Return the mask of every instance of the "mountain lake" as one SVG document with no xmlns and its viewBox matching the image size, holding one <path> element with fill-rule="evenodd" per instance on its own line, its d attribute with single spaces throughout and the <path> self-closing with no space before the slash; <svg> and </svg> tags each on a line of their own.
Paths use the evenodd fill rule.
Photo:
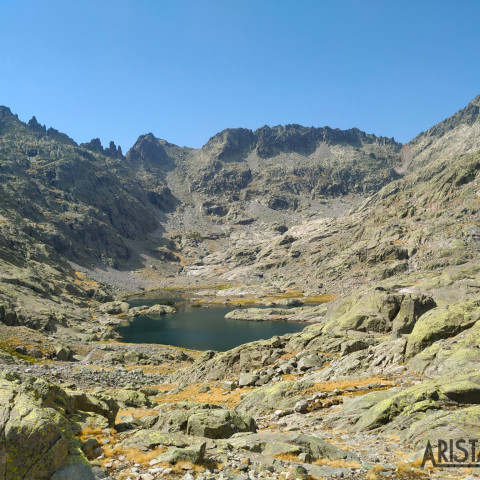
<svg viewBox="0 0 480 480">
<path fill-rule="evenodd" d="M 221 306 L 195 307 L 183 299 L 168 298 L 174 303 L 178 313 L 158 316 L 137 316 L 127 323 L 116 328 L 123 341 L 129 343 L 155 343 L 176 346 L 196 350 L 210 350 L 225 351 L 245 343 L 261 339 L 267 339 L 277 335 L 282 335 L 301 331 L 310 324 L 286 321 L 248 321 L 225 319 L 225 314 L 237 308 Z M 150 306 L 166 300 L 165 298 L 149 299 L 135 299 L 129 302 L 131 307 L 146 305 Z"/>
</svg>

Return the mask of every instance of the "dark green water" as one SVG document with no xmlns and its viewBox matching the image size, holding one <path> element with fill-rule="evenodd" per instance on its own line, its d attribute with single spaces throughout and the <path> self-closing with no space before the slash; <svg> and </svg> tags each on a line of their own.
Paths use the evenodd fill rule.
<svg viewBox="0 0 480 480">
<path fill-rule="evenodd" d="M 254 340 L 267 339 L 277 335 L 302 331 L 306 324 L 282 321 L 274 322 L 254 322 L 224 319 L 225 314 L 234 309 L 222 307 L 202 308 L 193 308 L 187 304 L 181 304 L 176 306 L 178 313 L 153 317 L 142 316 L 136 317 L 128 324 L 117 328 L 117 332 L 121 334 L 123 341 L 131 343 L 156 343 L 177 346 L 197 350 L 213 350 L 224 351 Z M 134 303 L 145 304 L 150 302 L 140 301 Z"/>
</svg>

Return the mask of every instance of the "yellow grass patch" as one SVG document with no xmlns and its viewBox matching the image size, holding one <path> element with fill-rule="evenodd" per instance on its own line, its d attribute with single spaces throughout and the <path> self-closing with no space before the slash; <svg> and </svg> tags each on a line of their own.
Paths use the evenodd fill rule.
<svg viewBox="0 0 480 480">
<path fill-rule="evenodd" d="M 74 273 L 76 277 L 74 281 L 77 285 L 86 290 L 99 287 L 99 285 L 96 281 L 85 278 L 87 277 L 82 272 L 76 271 Z"/>
<path fill-rule="evenodd" d="M 290 453 L 282 453 L 280 454 L 272 455 L 272 457 L 288 462 L 297 462 L 299 461 L 298 456 L 295 455 Z"/>
<path fill-rule="evenodd" d="M 212 384 L 208 384 L 212 391 L 204 393 L 199 392 L 200 387 L 204 385 L 203 383 L 196 383 L 188 386 L 184 391 L 173 394 L 168 393 L 154 399 L 160 404 L 181 402 L 186 401 L 195 401 L 205 403 L 210 403 L 218 405 L 227 405 L 228 408 L 234 408 L 241 400 L 240 396 L 244 393 L 252 391 L 251 387 L 246 387 L 236 390 L 227 393 L 223 388 L 217 387 Z"/>
<path fill-rule="evenodd" d="M 88 426 L 83 428 L 79 436 L 83 441 L 94 436 L 98 441 L 100 437 L 104 437 L 103 429 L 99 427 L 94 427 Z M 114 430 L 110 428 L 110 433 L 113 435 Z"/>
<path fill-rule="evenodd" d="M 287 360 L 287 361 L 296 356 L 300 351 L 301 350 L 295 350 L 295 351 L 283 354 L 280 358 L 280 359 Z"/>
<path fill-rule="evenodd" d="M 425 476 L 428 474 L 423 470 L 421 470 L 412 466 L 413 465 L 402 461 L 398 461 L 397 464 L 396 472 L 399 474 L 408 475 L 409 477 L 416 476 Z"/>
<path fill-rule="evenodd" d="M 339 297 L 335 294 L 319 294 L 321 295 L 316 295 L 302 298 L 303 301 L 309 303 L 327 303 L 332 301 Z"/>
<path fill-rule="evenodd" d="M 39 344 L 32 344 L 24 341 L 15 336 L 11 336 L 6 341 L 0 341 L 0 349 L 13 356 L 20 358 L 29 362 L 34 363 L 42 361 L 29 355 L 25 355 L 18 353 L 15 349 L 17 346 L 22 345 L 26 347 L 27 351 L 31 350 L 32 348 L 39 349 L 44 356 L 47 351 L 47 349 L 40 347 Z"/>
<path fill-rule="evenodd" d="M 361 464 L 359 462 L 351 460 L 350 461 L 342 459 L 331 460 L 327 459 L 319 459 L 313 462 L 312 463 L 312 464 L 322 466 L 326 466 L 338 468 L 360 468 Z"/>
<path fill-rule="evenodd" d="M 116 458 L 123 455 L 126 457 L 126 460 L 131 461 L 148 466 L 149 462 L 153 459 L 157 458 L 159 455 L 167 450 L 165 447 L 158 447 L 146 452 L 141 450 L 137 448 L 126 448 L 109 444 L 103 446 L 105 457 L 102 461 L 103 465 L 109 462 L 112 458 Z"/>
</svg>

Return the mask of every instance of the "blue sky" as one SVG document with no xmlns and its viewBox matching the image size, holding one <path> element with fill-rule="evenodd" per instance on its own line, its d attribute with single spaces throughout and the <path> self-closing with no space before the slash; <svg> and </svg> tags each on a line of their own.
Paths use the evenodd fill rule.
<svg viewBox="0 0 480 480">
<path fill-rule="evenodd" d="M 473 0 L 383 0 L 92 0 L 0 0 L 0 104 L 7 105 L 25 122 L 34 114 L 40 122 L 66 132 L 80 143 L 99 136 L 105 146 L 112 139 L 126 151 L 140 134 L 150 132 L 175 144 L 198 147 L 220 130 L 230 127 L 257 128 L 264 125 L 297 123 L 308 126 L 355 127 L 404 142 L 463 107 L 480 92 L 480 27 L 480 2 Z"/>
</svg>

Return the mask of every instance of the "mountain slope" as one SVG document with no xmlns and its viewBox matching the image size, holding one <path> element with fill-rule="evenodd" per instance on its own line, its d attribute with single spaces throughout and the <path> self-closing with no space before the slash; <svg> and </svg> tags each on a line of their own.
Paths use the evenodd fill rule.
<svg viewBox="0 0 480 480">
<path fill-rule="evenodd" d="M 480 246 L 480 132 L 476 135 L 476 123 L 470 125 L 472 116 L 462 113 L 430 130 L 431 134 L 429 147 L 414 155 L 410 168 L 413 173 L 389 183 L 359 206 L 336 218 L 313 217 L 291 226 L 286 234 L 265 230 L 249 237 L 248 242 L 240 233 L 231 235 L 231 246 L 223 254 L 215 253 L 203 258 L 203 274 L 206 278 L 225 264 L 229 267 L 222 278 L 234 282 L 255 282 L 254 278 L 286 284 L 292 282 L 314 291 L 322 287 L 326 292 L 339 292 L 390 279 L 415 282 L 432 275 L 441 275 L 444 269 L 468 263 L 478 265 Z M 463 143 L 464 133 L 468 130 L 469 145 Z M 454 123 L 454 127 L 445 137 L 446 126 Z M 478 110 L 474 105 L 461 112 Z M 472 151 L 450 155 L 449 151 Z M 193 265 L 189 269 L 199 272 L 199 268 Z"/>
<path fill-rule="evenodd" d="M 141 137 L 127 154 L 129 160 L 146 168 L 154 168 L 172 182 L 170 188 L 185 203 L 196 203 L 199 199 L 205 202 L 215 195 L 215 202 L 224 207 L 217 209 L 217 213 L 226 212 L 231 202 L 247 202 L 255 198 L 273 210 L 300 210 L 310 208 L 309 202 L 352 194 L 370 194 L 398 176 L 394 169 L 401 161 L 401 145 L 390 139 L 367 134 L 356 129 L 343 131 L 327 128 L 308 128 L 297 125 L 263 127 L 255 131 L 244 129 L 227 129 L 212 137 L 200 150 L 180 148 L 154 138 L 151 134 Z"/>
<path fill-rule="evenodd" d="M 0 182 L 1 214 L 12 222 L 30 229 L 32 235 L 38 240 L 51 245 L 60 253 L 75 261 L 103 261 L 114 266 L 133 255 L 127 241 L 142 238 L 159 227 L 158 216 L 167 209 L 171 194 L 158 180 L 151 190 L 142 184 L 119 151 L 112 145 L 104 151 L 97 139 L 80 147 L 65 135 L 40 126 L 36 120 L 30 121 L 28 125 L 20 121 L 6 108 L 0 110 Z"/>
<path fill-rule="evenodd" d="M 425 132 L 421 133 L 407 144 L 412 161 L 409 167 L 410 172 L 429 163 L 437 158 L 451 156 L 458 154 L 476 152 L 480 150 L 480 96 L 476 96 L 467 106 L 448 118 L 434 126 Z"/>
<path fill-rule="evenodd" d="M 56 130 L 44 128 L 34 118 L 26 125 L 4 107 L 0 110 L 0 211 L 6 243 L 16 238 L 6 227 L 14 225 L 33 242 L 51 246 L 65 259 L 89 266 L 137 269 L 142 277 L 158 285 L 174 274 L 178 282 L 293 283 L 314 290 L 338 291 L 387 278 L 437 270 L 477 259 L 478 235 L 478 153 L 449 155 L 449 151 L 476 151 L 478 102 L 476 98 L 469 106 L 408 144 L 412 160 L 403 179 L 394 169 L 401 166 L 406 152 L 393 140 L 366 134 L 356 129 L 346 131 L 290 125 L 256 130 L 228 129 L 212 137 L 201 150 L 175 146 L 150 134 L 141 136 L 124 157 L 112 142 L 105 150 L 97 139 L 81 146 Z M 366 194 L 374 195 L 361 205 Z M 462 142 L 467 131 L 469 144 Z"/>
</svg>

